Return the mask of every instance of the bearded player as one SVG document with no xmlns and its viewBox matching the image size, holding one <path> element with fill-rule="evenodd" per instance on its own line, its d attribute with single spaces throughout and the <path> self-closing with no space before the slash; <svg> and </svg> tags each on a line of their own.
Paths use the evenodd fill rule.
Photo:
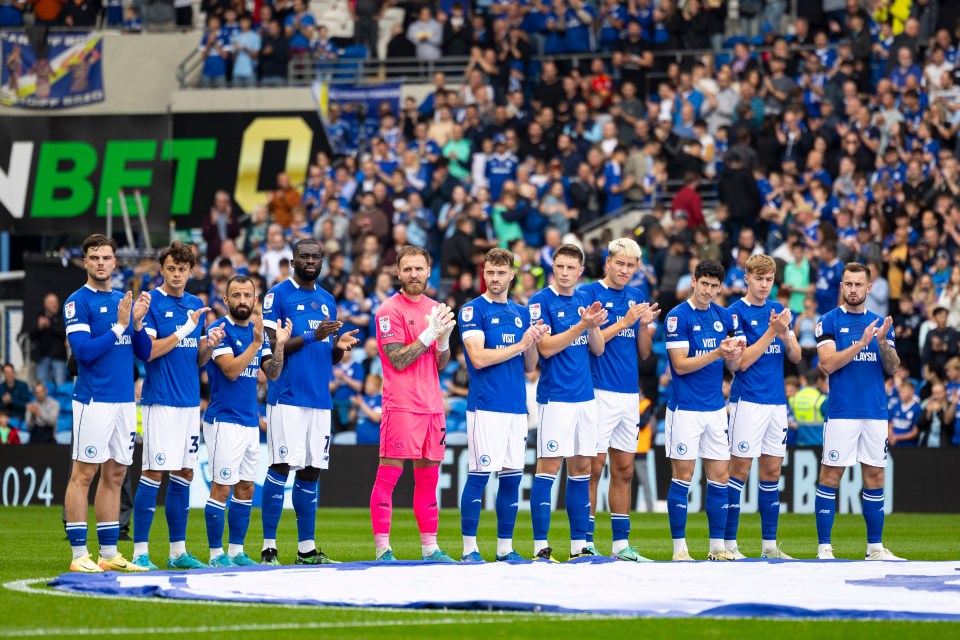
<svg viewBox="0 0 960 640">
<path fill-rule="evenodd" d="M 383 303 L 376 316 L 377 341 L 384 376 L 383 405 L 380 439 L 380 462 L 370 501 L 371 517 L 378 561 L 396 560 L 390 546 L 389 535 L 392 518 L 392 494 L 407 459 L 412 460 L 415 485 L 412 507 L 421 533 L 422 559 L 437 562 L 457 562 L 437 547 L 438 516 L 437 491 L 439 468 L 445 452 L 445 418 L 438 374 L 450 361 L 449 338 L 456 323 L 451 309 L 424 295 L 431 268 L 431 258 L 424 249 L 407 245 L 398 252 L 397 265 L 401 290 Z"/>
</svg>

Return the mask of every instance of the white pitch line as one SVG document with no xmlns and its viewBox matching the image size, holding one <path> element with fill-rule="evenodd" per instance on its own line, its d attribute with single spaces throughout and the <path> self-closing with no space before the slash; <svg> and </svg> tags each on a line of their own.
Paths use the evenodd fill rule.
<svg viewBox="0 0 960 640">
<path fill-rule="evenodd" d="M 394 607 L 321 606 L 316 608 L 327 611 L 343 611 L 372 613 L 404 613 L 430 616 L 453 615 L 460 616 L 460 622 L 471 622 L 475 621 L 496 622 L 488 619 L 491 615 L 507 618 L 512 622 L 524 618 L 540 620 L 571 620 L 602 619 L 631 617 L 614 614 L 603 614 L 589 613 L 579 614 L 499 610 L 417 609 Z M 106 599 L 112 601 L 125 601 L 146 604 L 191 604 L 203 606 L 244 607 L 271 607 L 301 609 L 309 605 L 280 603 L 228 601 L 155 597 L 117 596 L 102 594 L 70 592 L 51 588 L 42 588 L 30 586 L 41 583 L 45 585 L 55 577 L 47 577 L 11 581 L 1 584 L 6 589 L 24 594 L 77 598 Z M 0 637 L 7 637 L 7 633 L 0 629 Z M 389 623 L 396 624 L 396 620 Z"/>
<path fill-rule="evenodd" d="M 248 624 L 216 626 L 132 628 L 64 628 L 0 630 L 0 637 L 26 637 L 68 635 L 130 635 L 207 633 L 295 630 L 339 629 L 353 628 L 382 627 L 383 621 L 356 621 L 356 622 Z M 430 620 L 418 620 L 390 621 L 389 626 L 431 626 L 461 624 L 468 622 L 459 617 L 449 617 Z M 469 620 L 470 624 L 479 623 L 488 624 L 505 623 L 509 621 L 492 619 Z M 555 616 L 550 621 L 582 620 L 583 616 Z"/>
</svg>

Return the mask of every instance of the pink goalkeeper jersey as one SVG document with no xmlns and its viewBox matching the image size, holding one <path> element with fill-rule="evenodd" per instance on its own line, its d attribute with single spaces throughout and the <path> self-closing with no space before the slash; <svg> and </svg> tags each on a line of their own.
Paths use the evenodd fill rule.
<svg viewBox="0 0 960 640">
<path fill-rule="evenodd" d="M 415 303 L 401 293 L 397 293 L 381 305 L 376 317 L 377 340 L 384 378 L 382 409 L 423 414 L 444 413 L 443 404 L 435 356 L 436 347 L 432 345 L 408 367 L 402 371 L 395 370 L 384 352 L 384 345 L 395 344 L 407 345 L 413 343 L 427 326 L 425 318 L 437 302 L 425 296 Z"/>
</svg>

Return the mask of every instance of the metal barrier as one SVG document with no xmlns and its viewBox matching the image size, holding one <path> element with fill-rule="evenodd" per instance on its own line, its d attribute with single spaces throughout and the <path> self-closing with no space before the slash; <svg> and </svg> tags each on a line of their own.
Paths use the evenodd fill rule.
<svg viewBox="0 0 960 640">
<path fill-rule="evenodd" d="M 388 80 L 414 84 L 430 83 L 435 72 L 442 71 L 452 77 L 462 77 L 472 60 L 467 56 L 448 56 L 432 60 L 416 58 L 393 58 L 386 60 L 344 57 L 317 61 L 308 55 L 293 57 L 289 63 L 287 81 L 289 86 L 307 86 L 318 80 L 332 84 L 373 84 Z M 539 79 L 539 65 L 549 60 L 567 67 L 578 67 L 598 58 L 610 63 L 614 54 L 610 52 L 592 52 L 588 53 L 534 56 L 529 59 L 527 81 L 529 85 Z M 708 54 L 717 57 L 729 57 L 732 48 L 718 52 L 711 49 L 686 50 L 653 51 L 655 60 L 654 69 L 647 72 L 648 84 L 643 93 L 649 93 L 649 79 L 663 79 L 664 73 L 654 70 L 670 63 L 696 59 Z M 191 51 L 178 67 L 177 79 L 181 87 L 186 88 L 195 85 L 204 61 L 197 49 Z M 755 55 L 773 51 L 768 47 L 751 47 Z M 792 48 L 796 51 L 810 51 L 814 49 L 812 44 Z"/>
</svg>

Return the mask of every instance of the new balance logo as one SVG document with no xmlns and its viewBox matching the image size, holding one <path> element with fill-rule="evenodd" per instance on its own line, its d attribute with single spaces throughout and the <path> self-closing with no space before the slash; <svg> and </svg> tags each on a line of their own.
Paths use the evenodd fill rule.
<svg viewBox="0 0 960 640">
<path fill-rule="evenodd" d="M 303 305 L 297 305 L 297 306 L 296 310 L 300 311 L 305 310 L 305 306 Z"/>
<path fill-rule="evenodd" d="M 542 502 L 538 504 L 540 505 L 538 506 L 551 506 L 551 503 L 549 502 Z"/>
<path fill-rule="evenodd" d="M 520 505 L 517 503 L 513 503 L 509 506 L 512 507 L 517 507 Z"/>
<path fill-rule="evenodd" d="M 385 508 L 389 508 L 391 505 L 388 503 L 378 503 L 377 506 L 380 507 Z"/>
<path fill-rule="evenodd" d="M 480 499 L 475 499 L 470 502 L 475 503 L 479 503 L 483 501 Z"/>
<path fill-rule="evenodd" d="M 155 512 L 155 507 L 153 508 L 148 508 L 148 511 L 153 512 Z"/>
<path fill-rule="evenodd" d="M 678 508 L 686 509 L 688 508 L 686 504 L 680 503 L 678 503 L 674 506 Z"/>
<path fill-rule="evenodd" d="M 168 311 L 165 313 L 165 317 L 169 318 L 174 316 L 172 315 L 174 315 L 172 311 Z"/>
<path fill-rule="evenodd" d="M 274 494 L 269 497 L 272 499 L 279 499 L 283 497 L 283 495 L 281 494 Z"/>
<path fill-rule="evenodd" d="M 829 510 L 820 510 L 819 509 L 818 514 L 829 514 L 832 512 Z"/>
</svg>

